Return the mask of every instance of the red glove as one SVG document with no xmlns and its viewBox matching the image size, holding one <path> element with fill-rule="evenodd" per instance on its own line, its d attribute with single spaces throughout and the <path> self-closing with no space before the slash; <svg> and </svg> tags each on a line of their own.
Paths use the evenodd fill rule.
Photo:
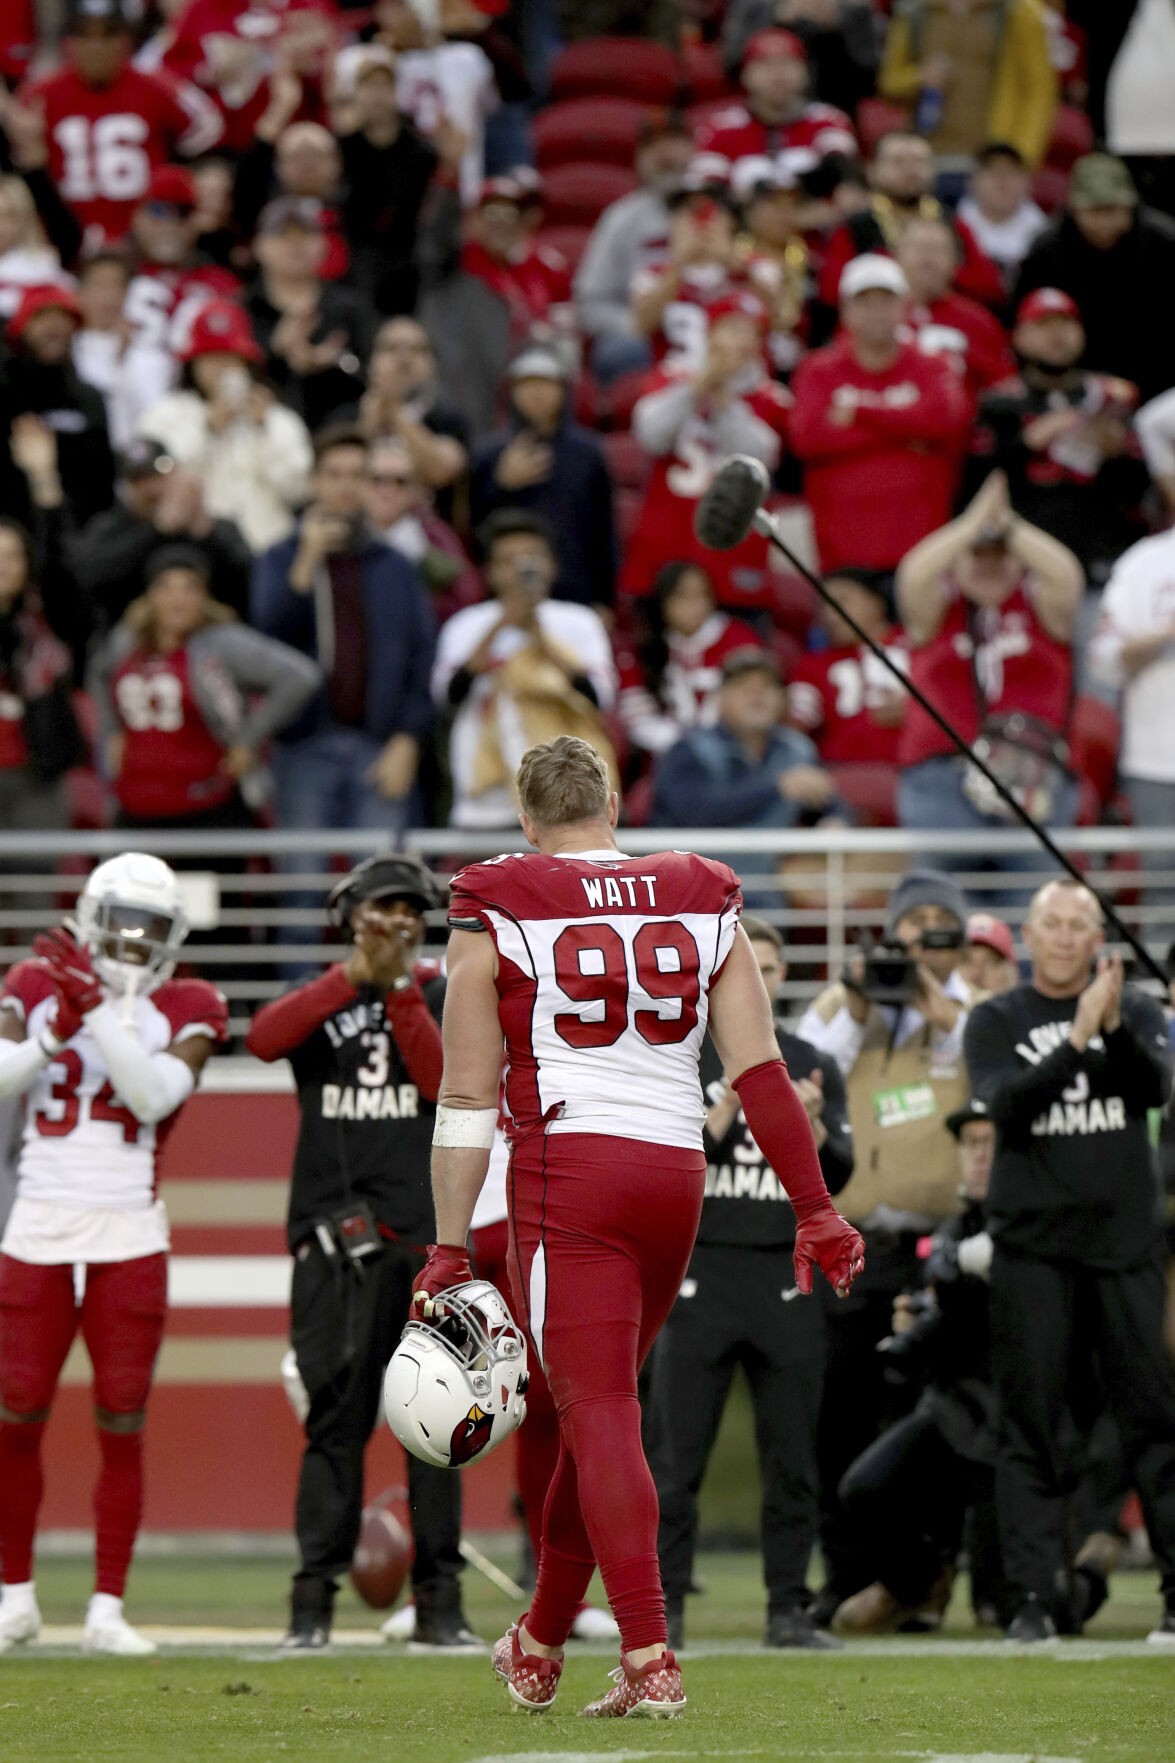
<svg viewBox="0 0 1175 1763">
<path fill-rule="evenodd" d="M 57 926 L 47 935 L 38 935 L 33 944 L 34 954 L 49 965 L 56 991 L 82 1016 L 104 1002 L 101 983 L 94 971 L 89 951 L 62 926 Z"/>
<path fill-rule="evenodd" d="M 812 1265 L 818 1266 L 840 1297 L 846 1296 L 854 1280 L 864 1269 L 865 1246 L 861 1235 L 829 1204 L 800 1219 L 797 1215 L 796 1241 L 793 1259 L 797 1289 L 803 1295 L 811 1294 L 813 1284 Z"/>
<path fill-rule="evenodd" d="M 83 1018 L 81 1013 L 70 1001 L 60 989 L 55 988 L 55 1004 L 53 1016 L 47 1026 L 51 1035 L 63 1045 L 73 1039 L 83 1028 Z"/>
<path fill-rule="evenodd" d="M 473 1277 L 466 1247 L 443 1244 L 432 1244 L 424 1267 L 413 1282 L 413 1308 L 426 1318 L 444 1314 L 444 1307 L 435 1303 L 436 1295 L 454 1286 L 470 1282 Z"/>
</svg>

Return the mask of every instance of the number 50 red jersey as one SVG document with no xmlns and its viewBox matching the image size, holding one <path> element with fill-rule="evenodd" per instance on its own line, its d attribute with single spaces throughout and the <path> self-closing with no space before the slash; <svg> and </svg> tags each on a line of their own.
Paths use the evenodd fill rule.
<svg viewBox="0 0 1175 1763">
<path fill-rule="evenodd" d="M 544 1124 L 551 1133 L 593 1133 L 697 1149 L 705 1116 L 698 1066 L 708 1018 L 709 990 L 731 951 L 742 903 L 738 878 L 726 865 L 688 853 L 664 852 L 636 859 L 608 850 L 564 855 L 516 854 L 467 867 L 453 879 L 449 919 L 451 928 L 486 931 L 493 937 L 498 957 L 499 1014 L 506 1041 L 506 1097 L 515 1136 Z"/>
</svg>

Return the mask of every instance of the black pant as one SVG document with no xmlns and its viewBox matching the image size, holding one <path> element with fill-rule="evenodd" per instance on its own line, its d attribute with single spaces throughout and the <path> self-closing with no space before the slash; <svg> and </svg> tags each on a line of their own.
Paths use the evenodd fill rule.
<svg viewBox="0 0 1175 1763">
<path fill-rule="evenodd" d="M 877 1343 L 892 1333 L 893 1301 L 898 1294 L 921 1285 L 915 1233 L 870 1233 L 866 1233 L 866 1270 L 845 1299 L 837 1299 L 826 1282 L 820 1281 L 827 1319 L 827 1352 L 817 1445 L 821 1509 L 820 1530 L 827 1586 L 842 1600 L 879 1577 L 869 1532 L 862 1532 L 842 1506 L 837 1492 L 845 1473 L 891 1421 L 897 1398 L 885 1379 L 884 1357 L 876 1352 Z"/>
<path fill-rule="evenodd" d="M 996 1498 L 1005 1571 L 1016 1594 L 1048 1597 L 1063 1559 L 1065 1499 L 1073 1484 L 1064 1448 L 1062 1420 L 1067 1402 L 1097 1375 L 1121 1433 L 1124 1456 L 1132 1468 L 1152 1549 L 1160 1566 L 1164 1595 L 1175 1596 L 1175 1371 L 1163 1341 L 1164 1278 L 1158 1261 L 1125 1271 L 1101 1272 L 1018 1256 L 996 1247 L 991 1280 L 992 1363 L 1001 1416 L 996 1475 Z"/>
<path fill-rule="evenodd" d="M 409 1314 L 412 1281 L 423 1265 L 423 1256 L 399 1245 L 385 1243 L 381 1254 L 356 1268 L 339 1254 L 329 1260 L 313 1236 L 299 1245 L 295 1255 L 291 1307 L 291 1341 L 310 1401 L 295 1518 L 301 1561 L 300 1579 L 333 1582 L 350 1568 L 361 1525 L 365 1449 L 380 1414 L 383 1375 Z M 415 1549 L 412 1585 L 456 1598 L 460 1567 L 461 1484 L 458 1473 L 428 1465 L 408 1455 L 409 1500 Z"/>
<path fill-rule="evenodd" d="M 991 1467 L 964 1459 L 948 1442 L 931 1415 L 917 1410 L 884 1432 L 852 1465 L 840 1484 L 839 1496 L 847 1515 L 860 1531 L 873 1536 L 877 1576 L 902 1604 L 916 1608 L 924 1602 L 944 1564 L 953 1561 L 960 1548 L 968 1508 L 992 1501 L 993 1475 Z"/>
<path fill-rule="evenodd" d="M 680 1600 L 690 1584 L 697 1533 L 697 1497 L 737 1364 L 745 1367 L 752 1393 L 762 1485 L 762 1547 L 770 1610 L 792 1609 L 803 1598 L 817 1515 L 815 1436 L 823 1368 L 823 1310 L 818 1298 L 796 1296 L 791 1250 L 696 1246 L 685 1281 L 654 1353 L 651 1395 L 652 1465 L 661 1507 L 658 1547 L 666 1599 Z"/>
</svg>

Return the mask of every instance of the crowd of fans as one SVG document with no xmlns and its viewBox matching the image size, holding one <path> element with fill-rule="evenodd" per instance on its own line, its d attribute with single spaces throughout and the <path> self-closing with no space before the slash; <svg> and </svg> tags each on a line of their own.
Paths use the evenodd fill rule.
<svg viewBox="0 0 1175 1763">
<path fill-rule="evenodd" d="M 771 827 L 835 820 L 953 829 L 1004 824 L 1002 810 L 850 628 L 754 535 L 724 555 L 700 547 L 692 516 L 723 455 L 762 460 L 793 543 L 827 574 L 834 595 L 1050 824 L 1115 816 L 1151 826 L 1172 818 L 1170 673 L 1175 627 L 1162 530 L 1175 500 L 1175 337 L 1165 305 L 1175 260 L 1169 121 L 1144 81 L 1135 35 L 1108 38 L 1097 7 L 762 0 L 647 8 L 638 28 L 631 8 L 525 9 L 488 0 L 381 0 L 362 11 L 331 0 L 73 0 L 57 41 L 32 6 L 7 9 L 0 37 L 0 319 L 0 790 L 10 826 L 151 825 L 508 829 L 510 779 L 523 746 L 561 731 L 584 734 L 605 752 L 637 822 Z M 1112 773 L 1119 697 L 1125 726 L 1120 794 Z"/>
</svg>

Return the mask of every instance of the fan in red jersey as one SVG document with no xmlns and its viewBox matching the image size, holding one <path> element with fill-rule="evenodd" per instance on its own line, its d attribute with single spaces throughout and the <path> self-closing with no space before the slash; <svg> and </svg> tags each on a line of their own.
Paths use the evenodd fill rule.
<svg viewBox="0 0 1175 1763">
<path fill-rule="evenodd" d="M 197 187 L 192 173 L 184 167 L 166 164 L 153 170 L 144 197 L 135 207 L 131 232 L 140 255 L 127 291 L 122 317 L 131 328 L 133 345 L 176 355 L 183 349 L 197 314 L 209 301 L 231 299 L 241 291 L 241 282 L 231 271 L 202 257 L 195 247 L 200 228 Z M 159 395 L 171 388 L 162 385 Z"/>
<path fill-rule="evenodd" d="M 784 278 L 779 265 L 764 253 L 747 252 L 738 235 L 738 213 L 725 162 L 709 155 L 694 158 L 674 193 L 665 198 L 671 217 L 666 254 L 637 271 L 629 290 L 633 324 L 640 335 L 648 339 L 656 361 L 666 366 L 699 369 L 705 357 L 708 328 L 714 308 L 736 294 L 753 293 L 768 310 L 771 326 L 783 328 L 794 315 L 784 299 Z"/>
<path fill-rule="evenodd" d="M 461 260 L 464 272 L 482 281 L 506 303 L 513 335 L 524 339 L 535 325 L 549 325 L 566 332 L 575 328 L 570 269 L 561 253 L 534 240 L 533 219 L 537 196 L 534 184 L 517 174 L 489 178 L 483 183 Z"/>
<path fill-rule="evenodd" d="M 732 611 L 763 608 L 770 604 L 767 540 L 755 533 L 733 549 L 719 554 L 701 545 L 692 528 L 696 504 L 708 488 L 722 460 L 734 452 L 752 455 L 774 472 L 783 449 L 791 400 L 788 392 L 769 378 L 763 354 L 770 321 L 765 306 L 753 293 L 742 290 L 714 303 L 710 310 L 705 356 L 699 368 L 665 366 L 651 375 L 633 413 L 633 431 L 654 463 L 641 510 L 624 560 L 618 586 L 621 594 L 643 596 L 650 592 L 659 569 L 672 560 L 696 561 L 711 575 L 719 605 Z"/>
<path fill-rule="evenodd" d="M 87 245 L 92 248 L 124 238 L 136 205 L 146 195 L 152 170 L 177 156 L 205 153 L 221 139 L 222 122 L 213 102 L 193 86 L 168 74 L 142 71 L 130 62 L 133 41 L 127 0 L 74 0 L 66 39 L 67 65 L 59 72 L 23 87 L 19 102 L 43 114 L 49 149 L 48 169 L 61 194 L 85 229 Z"/>
<path fill-rule="evenodd" d="M 852 123 L 844 112 L 828 104 L 807 101 L 808 76 L 807 53 L 801 40 L 791 31 L 771 28 L 757 32 L 747 43 L 742 62 L 742 81 L 747 101 L 719 113 L 701 133 L 698 145 L 702 151 L 721 155 L 733 164 L 746 157 L 777 157 L 787 153 L 797 170 L 808 169 L 832 153 L 855 159 L 859 151 Z"/>
<path fill-rule="evenodd" d="M 594 1717 L 677 1714 L 686 1704 L 679 1667 L 669 1650 L 657 1555 L 657 1497 L 642 1448 L 636 1376 L 677 1294 L 696 1234 L 704 1187 L 699 1056 L 708 1025 L 755 1138 L 786 1187 L 797 1215 L 796 1285 L 810 1294 L 814 1265 L 844 1294 L 863 1266 L 862 1238 L 835 1211 L 822 1178 L 810 1124 L 779 1055 L 768 1000 L 750 944 L 739 926 L 739 880 L 726 865 L 677 851 L 629 859 L 614 842 L 619 806 L 600 756 L 584 742 L 564 736 L 525 754 L 517 778 L 523 832 L 536 851 L 468 867 L 451 884 L 448 1006 L 442 1027 L 445 1065 L 433 1144 L 437 1238 L 415 1290 L 424 1315 L 445 1315 L 445 1291 L 470 1279 L 465 1242 L 495 1132 L 503 1042 L 511 1129 L 509 1270 L 516 1313 L 525 1320 L 531 1350 L 545 1370 L 559 1416 L 562 1448 L 546 1504 L 536 1588 L 530 1609 L 495 1647 L 493 1664 L 517 1704 L 540 1709 L 555 1701 L 567 1638 L 597 1562 L 622 1638 L 615 1687 L 584 1711 Z"/>
<path fill-rule="evenodd" d="M 960 264 L 958 237 L 949 222 L 936 216 L 909 220 L 896 247 L 896 257 L 909 285 L 909 298 L 904 317 L 905 329 L 923 352 L 943 356 L 957 364 L 970 400 L 972 417 L 979 394 L 1015 373 L 1015 361 L 1006 331 L 990 310 L 953 287 Z"/>
<path fill-rule="evenodd" d="M 256 126 L 268 106 L 278 74 L 301 86 L 294 114 L 308 120 L 326 119 L 322 90 L 335 40 L 335 10 L 332 0 L 190 0 L 168 10 L 175 15 L 161 36 L 163 67 L 209 92 L 224 117 L 225 147 L 235 154 L 244 153 L 254 141 Z"/>
<path fill-rule="evenodd" d="M 143 1504 L 142 1426 L 167 1310 L 168 1224 L 156 1187 L 159 1149 L 216 1044 L 227 1040 L 227 1003 L 209 983 L 170 978 L 187 929 L 174 873 L 157 858 L 131 851 L 94 869 L 78 900 L 76 935 L 62 926 L 35 940 L 35 957 L 11 969 L 0 997 L 0 1095 L 26 1097 L 16 1199 L 0 1247 L 0 1652 L 36 1637 L 40 1624 L 33 1583 L 33 1544 L 42 1488 L 41 1443 L 64 1362 L 79 1327 L 90 1357 L 101 1468 L 95 1495 L 96 1587 L 86 1615 L 83 1650 L 134 1656 L 155 1651 L 123 1616 L 122 1598 Z"/>
<path fill-rule="evenodd" d="M 856 635 L 836 607 L 825 602 L 820 615 L 829 641 L 825 649 L 802 656 L 788 678 L 787 696 L 788 720 L 808 734 L 816 744 L 822 764 L 896 763 L 906 697 L 886 667 Z M 904 672 L 908 669 L 908 655 L 900 628 L 888 622 L 885 578 L 871 571 L 845 569 L 825 578 L 827 591 Z"/>
<path fill-rule="evenodd" d="M 757 630 L 719 610 L 710 576 L 700 565 L 675 560 L 662 567 L 640 612 L 644 630 L 633 643 L 619 647 L 617 657 L 620 685 L 617 710 L 633 743 L 650 754 L 663 753 L 690 729 L 716 721 L 724 660 L 735 652 L 761 646 Z"/>
</svg>

